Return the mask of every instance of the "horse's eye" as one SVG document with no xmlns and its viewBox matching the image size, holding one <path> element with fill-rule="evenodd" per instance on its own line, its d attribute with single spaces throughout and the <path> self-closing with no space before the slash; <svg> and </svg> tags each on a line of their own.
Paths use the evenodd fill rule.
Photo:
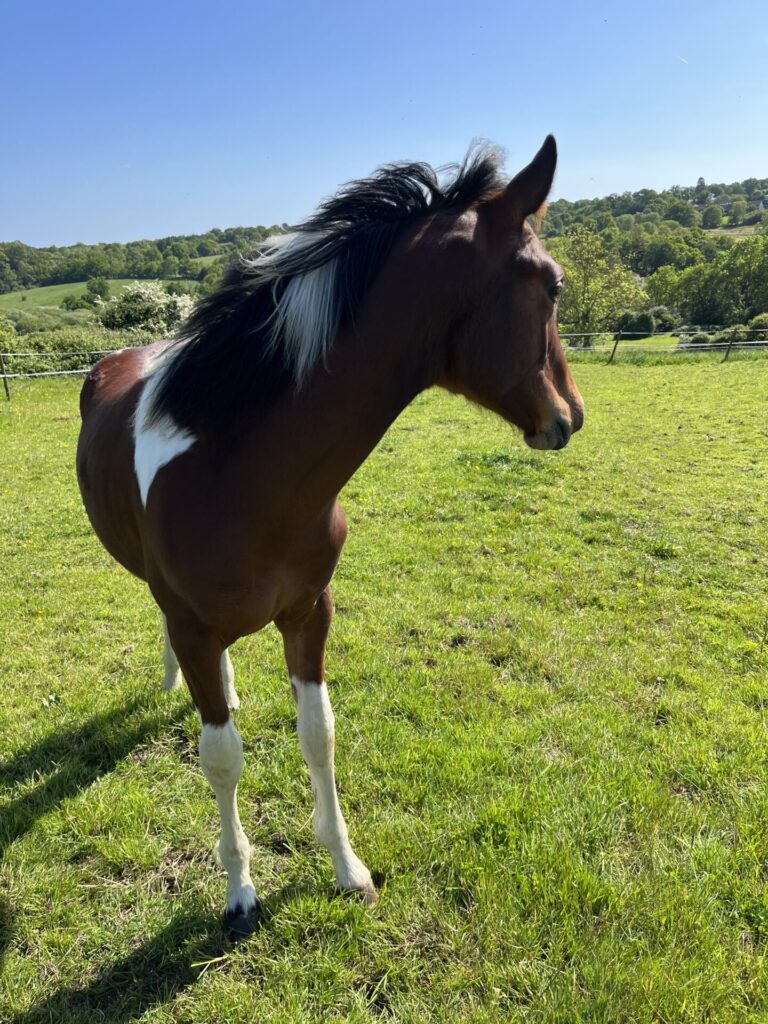
<svg viewBox="0 0 768 1024">
<path fill-rule="evenodd" d="M 563 291 L 564 286 L 564 282 L 562 280 L 553 285 L 549 290 L 549 295 L 552 301 L 555 303 L 557 302 Z"/>
</svg>

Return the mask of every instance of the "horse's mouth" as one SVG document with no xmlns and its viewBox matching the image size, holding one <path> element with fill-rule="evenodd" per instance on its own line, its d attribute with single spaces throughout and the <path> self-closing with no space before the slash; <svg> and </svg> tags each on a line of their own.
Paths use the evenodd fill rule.
<svg viewBox="0 0 768 1024">
<path fill-rule="evenodd" d="M 546 431 L 524 432 L 524 441 L 531 448 L 537 450 L 560 450 L 566 446 L 573 432 L 571 427 L 565 420 L 558 418 Z"/>
</svg>

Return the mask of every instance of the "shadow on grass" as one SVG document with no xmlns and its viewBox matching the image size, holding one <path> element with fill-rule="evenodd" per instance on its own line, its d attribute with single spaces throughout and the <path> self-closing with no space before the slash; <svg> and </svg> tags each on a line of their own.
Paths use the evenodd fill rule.
<svg viewBox="0 0 768 1024">
<path fill-rule="evenodd" d="M 194 983 L 209 962 L 226 955 L 236 945 L 221 917 L 202 910 L 178 915 L 161 932 L 81 986 L 59 990 L 13 1019 L 16 1024 L 107 1021 L 116 1024 L 136 1019 L 155 1006 L 169 1001 Z M 149 709 L 140 699 L 95 716 L 81 725 L 56 732 L 0 764 L 0 784 L 8 788 L 27 784 L 29 788 L 4 807 L 0 826 L 0 857 L 10 844 L 28 832 L 43 815 L 112 770 L 136 748 L 164 732 L 184 715 L 183 708 Z M 281 905 L 309 890 L 307 884 L 289 884 L 265 900 L 262 927 L 266 927 Z M 15 914 L 8 900 L 0 897 L 0 969 L 15 932 Z M 34 780 L 43 776 L 36 786 Z"/>
<path fill-rule="evenodd" d="M 65 799 L 74 796 L 101 776 L 110 772 L 141 743 L 165 731 L 183 712 L 175 708 L 149 710 L 141 700 L 135 699 L 127 704 L 95 716 L 82 724 L 56 732 L 0 764 L 0 786 L 7 789 L 42 776 L 42 781 L 28 789 L 4 806 L 0 820 L 0 857 L 10 844 L 28 832 L 38 819 Z"/>
<path fill-rule="evenodd" d="M 221 920 L 203 912 L 190 912 L 175 919 L 159 933 L 136 950 L 106 968 L 84 986 L 58 991 L 42 1002 L 14 1018 L 14 1024 L 49 1024 L 54 1021 L 70 1024 L 101 1021 L 118 1024 L 138 1018 L 152 1007 L 169 1001 L 196 981 L 205 963 L 223 955 L 233 947 L 224 930 Z"/>
<path fill-rule="evenodd" d="M 105 969 L 84 986 L 60 990 L 13 1019 L 13 1024 L 49 1024 L 53 1021 L 69 1024 L 91 1024 L 98 1021 L 120 1024 L 137 1019 L 153 1007 L 169 1002 L 194 984 L 212 961 L 219 960 L 233 950 L 238 941 L 247 943 L 249 939 L 236 940 L 229 934 L 222 917 L 201 911 L 180 914 L 157 935 L 139 948 Z M 305 884 L 289 884 L 266 900 L 261 928 L 266 926 L 282 904 L 309 891 L 309 885 Z"/>
<path fill-rule="evenodd" d="M 6 954 L 13 938 L 14 930 L 14 917 L 11 911 L 10 901 L 4 896 L 0 896 L 0 974 L 2 971 Z"/>
</svg>

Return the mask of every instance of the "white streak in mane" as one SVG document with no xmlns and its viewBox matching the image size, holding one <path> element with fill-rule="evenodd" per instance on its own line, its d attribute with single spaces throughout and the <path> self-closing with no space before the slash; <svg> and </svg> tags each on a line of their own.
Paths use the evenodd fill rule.
<svg viewBox="0 0 768 1024">
<path fill-rule="evenodd" d="M 242 261 L 245 270 L 275 284 L 285 277 L 289 279 L 284 291 L 277 301 L 275 310 L 270 319 L 272 350 L 282 349 L 297 383 L 301 382 L 317 363 L 325 359 L 339 329 L 339 306 L 337 295 L 338 260 L 329 253 L 327 261 L 311 270 L 301 271 L 310 249 L 316 262 L 327 246 L 333 252 L 332 238 L 319 232 L 298 232 L 275 237 L 258 256 Z"/>
<path fill-rule="evenodd" d="M 145 385 L 136 407 L 134 419 L 134 466 L 142 502 L 145 508 L 150 487 L 158 471 L 193 445 L 196 439 L 192 434 L 179 428 L 170 416 L 165 415 L 150 422 L 151 406 L 154 394 L 159 384 L 172 349 L 166 349 L 157 355 L 148 359 L 144 367 Z"/>
</svg>

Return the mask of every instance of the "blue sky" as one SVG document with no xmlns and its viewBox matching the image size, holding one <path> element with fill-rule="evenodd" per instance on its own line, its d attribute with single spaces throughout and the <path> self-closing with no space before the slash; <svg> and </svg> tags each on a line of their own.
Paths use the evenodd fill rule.
<svg viewBox="0 0 768 1024">
<path fill-rule="evenodd" d="M 559 140 L 560 164 L 553 195 L 574 199 L 648 187 L 768 175 L 768 17 L 764 3 L 748 2 L 546 3 L 480 0 L 271 2 L 111 1 L 62 3 L 0 0 L 4 104 L 0 148 L 0 240 L 18 239 L 33 245 L 120 240 L 204 231 L 211 227 L 299 220 L 340 183 L 396 159 L 422 159 L 438 165 L 460 159 L 473 137 L 485 137 L 505 147 L 511 174 L 527 161 L 550 130 Z"/>
</svg>

